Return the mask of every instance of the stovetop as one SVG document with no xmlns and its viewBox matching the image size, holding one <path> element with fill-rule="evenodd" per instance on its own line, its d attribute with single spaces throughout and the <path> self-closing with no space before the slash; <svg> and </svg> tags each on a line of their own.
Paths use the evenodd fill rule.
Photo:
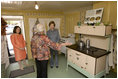
<svg viewBox="0 0 118 79">
<path fill-rule="evenodd" d="M 93 57 L 98 58 L 102 56 L 106 55 L 110 53 L 111 52 L 103 49 L 102 49 L 94 47 L 91 46 L 89 49 L 85 47 L 84 48 L 80 48 L 77 44 L 73 44 L 75 45 L 67 46 L 69 48 L 80 52 Z"/>
</svg>

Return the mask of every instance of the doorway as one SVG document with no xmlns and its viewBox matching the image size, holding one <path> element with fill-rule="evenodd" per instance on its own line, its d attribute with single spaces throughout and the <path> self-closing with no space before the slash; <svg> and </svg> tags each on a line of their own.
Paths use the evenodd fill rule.
<svg viewBox="0 0 118 79">
<path fill-rule="evenodd" d="M 13 30 L 15 26 L 19 26 L 21 29 L 21 31 L 23 35 L 23 36 L 25 40 L 25 36 L 24 25 L 23 16 L 11 16 L 3 15 L 2 17 L 4 18 L 7 23 L 8 28 L 7 26 L 6 31 L 7 44 L 9 59 L 10 63 L 12 63 L 16 62 L 15 59 L 15 57 L 13 47 L 11 42 L 10 37 L 13 32 Z M 27 49 L 26 52 L 27 54 Z"/>
</svg>

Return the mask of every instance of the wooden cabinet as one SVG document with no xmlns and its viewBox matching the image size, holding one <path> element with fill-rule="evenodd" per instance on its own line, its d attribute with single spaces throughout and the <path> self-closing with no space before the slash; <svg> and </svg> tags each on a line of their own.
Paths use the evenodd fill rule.
<svg viewBox="0 0 118 79">
<path fill-rule="evenodd" d="M 67 62 L 71 62 L 72 63 L 78 67 L 85 71 L 86 72 L 79 72 L 85 74 L 86 75 L 87 74 L 88 75 L 89 74 L 93 76 L 93 77 L 105 70 L 106 56 L 104 56 L 97 58 L 90 56 L 80 52 L 74 50 L 69 48 L 67 48 L 67 55 L 68 53 L 67 57 L 68 55 Z"/>
<path fill-rule="evenodd" d="M 86 70 L 86 71 L 93 75 L 95 74 L 95 63 L 96 59 L 90 56 L 86 56 L 86 63 L 85 61 L 86 67 L 85 66 Z"/>
<path fill-rule="evenodd" d="M 82 26 L 78 27 L 80 26 L 75 26 L 74 31 L 74 33 L 77 33 L 90 35 L 101 36 L 105 36 L 111 34 L 111 26 L 106 26 L 108 27 L 104 26 Z"/>
<path fill-rule="evenodd" d="M 107 55 L 103 56 L 97 59 L 96 62 L 96 68 L 95 73 L 97 74 L 105 69 L 106 63 L 106 56 Z"/>
</svg>

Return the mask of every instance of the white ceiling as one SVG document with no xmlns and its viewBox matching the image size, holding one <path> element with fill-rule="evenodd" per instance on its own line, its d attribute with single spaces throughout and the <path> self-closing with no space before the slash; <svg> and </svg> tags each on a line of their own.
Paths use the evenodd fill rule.
<svg viewBox="0 0 118 79">
<path fill-rule="evenodd" d="M 85 7 L 92 6 L 93 2 L 91 1 L 37 1 L 38 5 L 40 6 L 39 10 L 44 11 L 63 11 L 63 12 L 76 10 L 80 8 Z M 21 5 L 13 4 L 1 3 L 1 7 L 2 9 L 13 10 L 35 10 L 34 5 L 35 5 L 35 1 L 22 1 L 22 4 Z"/>
</svg>

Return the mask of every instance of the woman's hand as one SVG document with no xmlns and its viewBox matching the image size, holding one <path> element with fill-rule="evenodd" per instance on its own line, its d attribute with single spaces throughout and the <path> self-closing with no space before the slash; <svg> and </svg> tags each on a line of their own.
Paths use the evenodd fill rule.
<svg viewBox="0 0 118 79">
<path fill-rule="evenodd" d="M 72 43 L 66 42 L 67 43 L 62 43 L 61 46 L 67 46 L 72 45 Z"/>
<path fill-rule="evenodd" d="M 68 42 L 67 42 L 65 43 L 60 43 L 62 44 L 58 47 L 58 51 L 59 49 L 60 51 L 62 46 L 68 46 L 73 44 Z"/>
<path fill-rule="evenodd" d="M 64 44 L 67 46 L 73 45 L 71 44 L 73 43 L 68 43 L 70 42 Z"/>
</svg>

